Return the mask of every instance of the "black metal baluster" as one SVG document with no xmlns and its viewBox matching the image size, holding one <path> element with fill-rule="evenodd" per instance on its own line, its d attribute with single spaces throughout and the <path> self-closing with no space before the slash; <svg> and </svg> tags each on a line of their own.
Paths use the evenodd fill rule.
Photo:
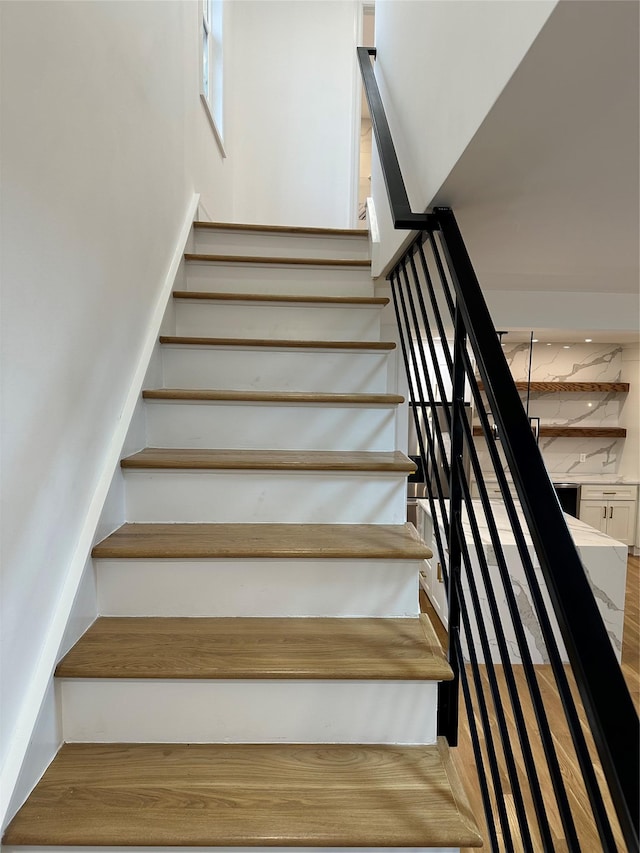
<svg viewBox="0 0 640 853">
<path fill-rule="evenodd" d="M 440 337 L 443 344 L 446 342 L 446 334 L 433 282 L 424 252 L 423 246 L 420 242 L 415 248 L 420 258 L 421 264 L 425 279 L 427 290 Z M 443 347 L 449 373 L 453 372 L 453 360 L 448 347 Z M 422 316 L 426 318 L 427 314 L 426 307 L 420 290 L 418 290 L 418 295 Z M 453 322 L 454 316 L 451 317 Z"/>
<path fill-rule="evenodd" d="M 543 635 L 558 688 L 587 791 L 603 846 L 603 851 L 616 850 L 610 823 L 593 767 L 592 762 L 552 628 L 548 618 L 529 549 L 523 533 L 520 521 L 493 437 L 480 390 L 475 379 L 469 358 L 465 352 L 465 364 L 478 414 L 494 469 L 530 590 L 538 601 L 542 616 L 540 628 Z M 540 730 L 552 784 L 558 800 L 561 820 L 568 838 L 574 845 L 578 844 L 562 775 L 553 743 L 553 738 L 548 726 L 544 703 L 532 668 L 525 671 L 536 717 Z M 485 489 L 482 473 L 479 469 L 475 474 L 479 490 Z M 516 619 L 514 626 L 521 627 Z"/>
<path fill-rule="evenodd" d="M 473 435 L 470 425 L 465 426 L 471 462 L 497 559 L 514 628 L 523 657 L 523 669 L 528 686 L 548 767 L 569 849 L 579 850 L 579 844 L 567 795 L 543 701 L 521 622 L 517 615 L 517 605 L 512 587 L 508 580 L 508 572 L 499 542 L 499 534 L 492 514 L 488 509 L 490 502 L 476 450 L 473 441 Z M 490 455 L 498 481 L 503 487 L 503 497 L 526 576 L 530 576 L 526 566 L 530 566 L 530 573 L 536 578 L 528 549 L 522 533 L 506 479 L 492 434 L 480 390 L 473 374 L 470 360 L 465 352 L 466 368 L 477 413 L 480 418 Z M 511 506 L 512 514 L 508 510 L 507 503 Z M 520 726 L 526 725 L 521 721 Z"/>
<path fill-rule="evenodd" d="M 503 666 L 503 671 L 516 725 L 516 730 L 521 749 L 537 819 L 545 849 L 554 849 L 544 801 L 527 731 L 527 727 L 518 694 L 518 689 L 510 659 L 506 636 L 480 534 L 469 488 L 460 465 L 458 471 L 479 565 L 500 655 Z M 482 501 L 485 516 L 502 584 L 515 633 L 524 671 L 535 681 L 535 676 L 527 642 L 519 617 L 504 555 L 488 498 L 485 491 L 486 504 Z M 569 843 L 574 837 L 576 844 L 575 828 L 571 820 L 569 827 L 571 831 L 567 833 Z M 469 582 L 475 584 L 473 579 L 469 577 Z"/>
<path fill-rule="evenodd" d="M 393 299 L 394 311 L 395 311 L 404 363 L 408 382 L 409 393 L 416 429 L 421 459 L 425 472 L 427 469 L 427 455 L 425 451 L 424 443 L 418 415 L 417 402 L 412 379 L 408 351 L 404 338 L 397 293 L 397 272 L 393 272 L 389 278 Z M 435 452 L 432 435 L 427 429 L 426 434 L 430 457 L 435 466 Z M 439 529 L 434 529 L 440 553 L 444 555 Z M 448 518 L 442 495 L 440 499 L 443 518 L 448 527 Z M 429 490 L 430 507 L 435 518 L 435 506 Z"/>
<path fill-rule="evenodd" d="M 442 287 L 453 322 L 455 311 L 454 299 L 452 294 L 451 287 L 444 268 L 438 247 L 436 238 L 434 233 L 430 230 L 430 239 L 429 241 L 438 272 Z"/>
<path fill-rule="evenodd" d="M 467 716 L 470 738 L 474 755 L 476 768 L 483 806 L 491 851 L 498 852 L 498 840 L 486 773 L 484 768 L 484 764 L 478 731 L 475 719 L 473 703 L 470 691 L 464 660 L 462 655 L 459 636 L 457 636 L 455 649 L 459 662 L 460 680 Z"/>
<path fill-rule="evenodd" d="M 466 336 L 461 317 L 457 315 L 454 333 L 454 364 L 452 396 L 451 455 L 452 463 L 449 479 L 450 513 L 448 601 L 449 611 L 448 618 L 449 632 L 460 628 L 460 604 L 458 598 L 458 582 L 461 570 L 461 543 L 458 536 L 456 519 L 460 518 L 462 506 L 462 492 L 459 485 L 458 478 L 454 476 L 454 461 L 458 456 L 462 457 L 464 446 L 463 430 L 461 420 L 465 416 L 464 405 L 465 375 L 463 362 L 460 355 L 460 349 L 466 346 Z M 454 670 L 454 680 L 450 682 L 440 682 L 439 689 L 438 732 L 444 734 L 452 745 L 457 744 L 458 730 L 459 675 L 457 659 L 450 652 L 449 660 Z"/>
<path fill-rule="evenodd" d="M 424 377 L 428 398 L 434 414 L 431 421 L 434 435 L 441 454 L 444 473 L 445 477 L 449 478 L 450 466 L 438 419 L 435 415 L 435 399 L 430 379 L 427 372 Z M 411 331 L 399 273 L 396 277 L 397 292 L 407 335 L 411 343 Z M 438 484 L 438 498 L 446 530 L 449 531 L 449 514 L 445 504 L 445 497 L 438 477 L 436 477 Z M 420 375 L 417 360 L 412 344 L 409 350 L 414 372 L 415 379 L 418 383 Z M 422 395 L 420 399 L 422 415 L 426 426 L 428 418 L 421 384 L 419 388 Z M 430 446 L 433 470 L 436 470 L 437 462 L 437 456 L 434 446 Z"/>
<path fill-rule="evenodd" d="M 427 317 L 423 314 L 423 321 L 425 325 L 425 332 L 432 362 L 431 366 L 434 372 L 441 402 L 445 412 L 449 429 L 451 429 L 451 413 L 447 405 L 448 395 L 443 381 L 442 374 L 438 361 L 432 333 Z M 412 292 L 409 282 L 409 278 L 405 271 L 405 278 L 408 302 L 414 323 L 414 327 L 418 333 L 417 342 L 423 369 L 426 376 L 429 370 L 423 345 L 419 335 L 420 327 Z M 412 273 L 413 280 L 419 296 L 420 290 L 416 267 L 412 256 L 409 256 L 409 263 Z"/>
<path fill-rule="evenodd" d="M 512 853 L 514 849 L 512 836 L 505 804 L 505 800 L 500 771 L 491 724 L 491 720 L 488 709 L 473 637 L 468 609 L 462 586 L 460 572 L 455 576 L 456 590 L 456 597 L 459 604 L 462 624 L 467 638 L 467 646 L 479 712 L 482 724 L 490 771 L 493 783 L 496 805 L 503 837 L 508 853 Z M 454 635 L 457 645 L 458 670 L 461 672 L 463 668 L 459 627 L 454 633 L 449 629 L 450 637 Z M 496 701 L 490 679 L 489 689 L 495 707 Z M 450 650 L 456 651 L 455 644 L 450 643 Z M 498 726 L 504 744 L 504 732 Z M 464 559 L 470 559 L 467 550 Z M 461 557 L 465 550 L 463 545 L 461 549 Z"/>
<path fill-rule="evenodd" d="M 506 718 L 503 707 L 490 644 L 479 596 L 470 556 L 464 533 L 461 517 L 455 517 L 455 523 L 467 570 L 467 579 L 472 602 L 472 610 L 475 614 L 478 633 L 482 650 L 499 732 L 519 826 L 524 849 L 533 853 L 533 845 L 529 830 L 528 821 Z M 498 643 L 503 668 L 510 665 L 506 644 Z M 468 634 L 469 650 L 473 644 L 473 635 L 470 628 Z M 481 564 L 485 558 L 481 549 L 477 556 Z M 545 850 L 554 850 L 551 843 Z M 494 617 L 490 623 L 497 628 Z"/>
<path fill-rule="evenodd" d="M 409 339 L 412 343 L 410 352 L 415 376 L 420 388 L 420 366 L 415 351 L 416 346 L 422 356 L 423 376 L 429 402 L 433 415 L 432 420 L 437 441 L 443 463 L 445 477 L 449 479 L 450 469 L 449 460 L 447 455 L 442 433 L 436 414 L 436 401 L 431 380 L 424 356 L 424 350 L 419 333 L 420 331 L 414 311 L 413 316 L 416 322 L 418 336 L 414 347 L 404 293 L 398 277 L 398 294 Z M 409 291 L 409 283 L 406 268 L 402 263 L 401 270 L 407 291 Z M 423 416 L 427 420 L 427 413 L 425 401 L 421 400 Z"/>
</svg>

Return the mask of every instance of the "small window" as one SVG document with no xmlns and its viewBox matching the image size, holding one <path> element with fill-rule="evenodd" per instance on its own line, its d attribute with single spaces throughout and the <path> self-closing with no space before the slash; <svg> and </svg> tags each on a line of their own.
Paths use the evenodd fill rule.
<svg viewBox="0 0 640 853">
<path fill-rule="evenodd" d="M 223 0 L 201 0 L 202 4 L 201 73 L 201 99 L 222 153 L 225 157 L 223 138 L 223 56 L 222 37 L 223 15 Z"/>
</svg>

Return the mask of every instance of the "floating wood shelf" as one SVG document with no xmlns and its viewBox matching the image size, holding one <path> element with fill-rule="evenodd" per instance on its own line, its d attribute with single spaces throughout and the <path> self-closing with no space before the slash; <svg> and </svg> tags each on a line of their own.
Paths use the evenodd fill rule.
<svg viewBox="0 0 640 853">
<path fill-rule="evenodd" d="M 624 438 L 626 435 L 626 429 L 618 427 L 581 427 L 559 426 L 550 425 L 540 427 L 540 437 L 594 438 Z M 474 436 L 482 436 L 482 428 L 479 426 L 473 426 L 473 432 Z"/>
<path fill-rule="evenodd" d="M 629 383 L 623 382 L 558 382 L 551 381 L 547 382 L 531 382 L 529 387 L 533 393 L 590 392 L 628 392 L 630 387 Z M 522 390 L 526 390 L 528 386 L 527 381 L 515 381 L 516 389 Z M 480 382 L 479 389 L 484 391 L 484 384 Z"/>
</svg>

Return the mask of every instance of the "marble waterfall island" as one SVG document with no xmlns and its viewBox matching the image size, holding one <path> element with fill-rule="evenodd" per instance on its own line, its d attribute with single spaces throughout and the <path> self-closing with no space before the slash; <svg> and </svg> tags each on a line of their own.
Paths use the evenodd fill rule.
<svg viewBox="0 0 640 853">
<path fill-rule="evenodd" d="M 573 517 L 565 515 L 568 527 L 579 554 L 617 657 L 621 658 L 627 559 L 628 547 Z M 549 663 L 549 658 L 534 609 L 529 588 L 511 526 L 502 502 L 492 501 L 492 507 L 520 617 L 523 624 L 533 662 L 537 664 Z M 482 547 L 494 585 L 498 607 L 512 662 L 519 663 L 521 658 L 507 604 L 506 597 L 499 575 L 495 552 L 485 520 L 480 501 L 473 502 L 479 528 Z M 477 582 L 480 601 L 494 661 L 500 662 L 496 638 L 490 619 L 489 608 L 479 566 L 478 554 L 472 535 L 467 513 L 463 510 L 463 525 L 470 553 L 471 569 Z M 568 659 L 551 606 L 537 556 L 521 514 L 521 519 L 533 565 L 551 618 L 562 659 Z M 418 528 L 434 553 L 434 560 L 441 560 L 433 532 L 433 522 L 427 500 L 419 500 L 418 505 Z M 427 593 L 434 602 L 443 593 L 434 587 L 438 582 L 435 572 L 426 571 Z M 483 661 L 475 617 L 471 614 L 471 628 L 479 661 Z M 469 581 L 463 565 L 463 585 L 468 597 Z M 464 656 L 468 659 L 467 641 L 462 631 Z M 443 540 L 444 532 L 440 523 Z"/>
</svg>

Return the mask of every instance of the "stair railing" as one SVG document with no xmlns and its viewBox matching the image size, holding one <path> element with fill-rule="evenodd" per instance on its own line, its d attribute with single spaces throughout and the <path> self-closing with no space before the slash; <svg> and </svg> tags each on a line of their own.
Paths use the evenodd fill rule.
<svg viewBox="0 0 640 853">
<path fill-rule="evenodd" d="M 370 58 L 376 49 L 358 47 L 358 57 L 395 227 L 417 232 L 389 275 L 422 467 L 427 475 L 427 500 L 435 545 L 447 591 L 449 658 L 456 678 L 439 689 L 438 728 L 453 747 L 458 743 L 459 694 L 463 696 L 490 845 L 493 851 L 595 851 L 594 838 L 604 851 L 638 851 L 639 751 L 638 718 L 588 579 L 548 475 L 452 211 L 443 207 L 424 213 L 412 212 Z M 475 413 L 497 485 L 501 503 L 489 497 L 484 469 L 469 414 Z M 507 558 L 500 519 L 506 517 L 524 576 L 514 580 L 514 561 Z M 595 829 L 590 839 L 576 825 L 576 812 L 591 808 Z M 567 778 L 557 752 L 571 751 L 577 778 Z M 550 714 L 554 701 L 563 710 L 567 744 L 558 730 L 557 708 Z M 594 768 L 594 743 L 603 773 Z M 576 685 L 586 718 L 584 723 L 575 693 Z M 543 668 L 533 662 L 536 651 L 543 656 Z M 561 649 L 563 643 L 571 669 L 566 670 Z M 535 649 L 528 639 L 527 630 L 535 632 Z M 523 624 L 523 604 L 531 610 Z M 547 673 L 555 683 L 550 694 Z M 558 848 L 559 824 L 564 840 Z"/>
</svg>

